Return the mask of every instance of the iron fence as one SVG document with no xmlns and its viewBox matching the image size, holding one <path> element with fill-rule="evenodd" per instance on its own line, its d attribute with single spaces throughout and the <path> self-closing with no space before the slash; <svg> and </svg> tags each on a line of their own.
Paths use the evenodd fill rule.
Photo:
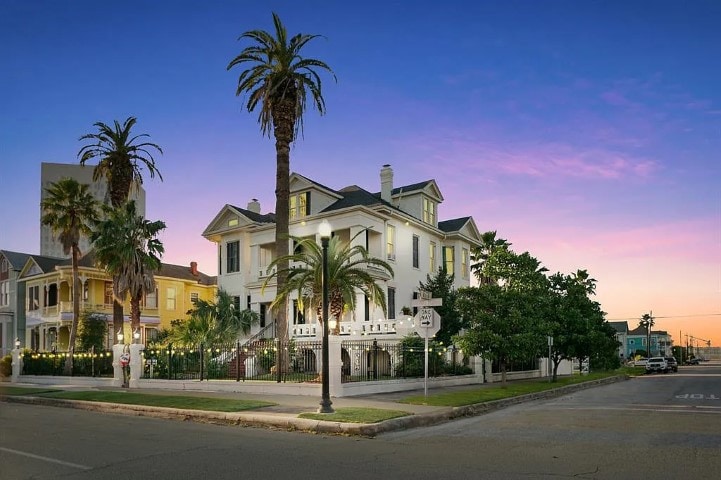
<svg viewBox="0 0 721 480">
<path fill-rule="evenodd" d="M 73 352 L 72 370 L 69 376 L 100 377 L 113 377 L 113 355 L 112 351 L 90 349 L 90 351 L 77 351 Z M 25 352 L 23 356 L 22 375 L 41 375 L 66 376 L 65 369 L 66 361 L 70 354 L 69 352 Z"/>
<path fill-rule="evenodd" d="M 342 383 L 376 380 L 389 380 L 399 378 L 412 378 L 425 377 L 425 346 L 412 345 L 396 342 L 387 342 L 375 340 L 361 340 L 359 341 L 345 341 L 341 343 L 342 366 Z M 458 359 L 458 351 L 454 349 L 435 345 L 429 346 L 428 365 L 428 376 L 432 377 L 469 374 L 471 370 Z"/>
<path fill-rule="evenodd" d="M 260 338 L 247 343 L 183 346 L 170 345 L 164 346 L 150 346 L 144 350 L 144 372 L 142 378 L 151 379 L 190 380 L 216 380 L 255 381 L 259 380 L 278 381 L 278 365 L 282 361 L 288 368 L 281 368 L 280 378 L 282 382 L 319 382 L 319 360 L 322 345 L 320 341 L 298 341 L 290 340 L 281 344 L 277 339 L 264 339 Z"/>
<path fill-rule="evenodd" d="M 539 358 L 535 357 L 524 360 L 517 360 L 511 361 L 506 363 L 506 372 L 515 372 L 537 370 L 539 369 Z M 501 366 L 499 360 L 493 360 L 492 365 L 492 373 L 501 373 Z"/>
</svg>

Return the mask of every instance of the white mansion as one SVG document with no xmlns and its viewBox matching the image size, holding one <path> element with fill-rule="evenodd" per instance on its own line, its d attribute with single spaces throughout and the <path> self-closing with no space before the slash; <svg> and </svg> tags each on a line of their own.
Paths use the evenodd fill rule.
<svg viewBox="0 0 721 480">
<path fill-rule="evenodd" d="M 381 308 L 372 304 L 359 293 L 356 311 L 346 313 L 340 321 L 341 335 L 355 336 L 368 335 L 396 336 L 395 323 L 403 307 L 411 307 L 413 299 L 418 298 L 419 285 L 444 265 L 449 273 L 454 274 L 456 288 L 470 285 L 470 249 L 480 243 L 480 234 L 471 216 L 439 221 L 438 211 L 444 197 L 434 179 L 399 187 L 393 187 L 393 170 L 385 164 L 380 171 L 380 193 L 373 193 L 355 185 L 335 190 L 293 172 L 290 178 L 290 234 L 299 237 L 314 237 L 319 243 L 318 226 L 325 219 L 331 224 L 334 235 L 346 242 L 356 242 L 366 247 L 371 256 L 387 260 L 394 270 L 394 278 L 389 278 L 378 270 L 377 281 L 387 293 L 388 317 L 384 316 Z M 252 309 L 260 314 L 261 321 L 250 334 L 256 334 L 273 323 L 273 314 L 268 307 L 275 296 L 275 288 L 272 283 L 262 291 L 268 264 L 273 260 L 275 249 L 275 216 L 271 213 L 262 214 L 258 201 L 254 199 L 244 209 L 227 203 L 203 232 L 203 236 L 218 245 L 218 286 L 233 296 L 238 307 Z M 307 337 L 320 336 L 321 330 L 312 312 L 298 312 L 294 303 L 288 306 L 287 318 L 291 337 Z"/>
</svg>

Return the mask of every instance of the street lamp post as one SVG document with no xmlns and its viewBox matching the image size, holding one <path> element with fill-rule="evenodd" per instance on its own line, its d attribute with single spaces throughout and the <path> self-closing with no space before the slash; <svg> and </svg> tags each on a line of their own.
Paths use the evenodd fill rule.
<svg viewBox="0 0 721 480">
<path fill-rule="evenodd" d="M 331 225 L 324 219 L 320 224 L 318 230 L 321 239 L 322 251 L 322 305 L 323 329 L 322 352 L 322 397 L 318 413 L 335 413 L 330 399 L 329 386 L 329 326 L 328 315 L 329 292 L 328 245 L 331 232 Z"/>
</svg>

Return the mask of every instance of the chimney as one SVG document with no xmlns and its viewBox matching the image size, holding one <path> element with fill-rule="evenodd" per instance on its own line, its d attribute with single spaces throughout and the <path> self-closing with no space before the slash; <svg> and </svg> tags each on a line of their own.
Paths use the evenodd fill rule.
<svg viewBox="0 0 721 480">
<path fill-rule="evenodd" d="M 254 198 L 248 203 L 247 207 L 247 211 L 248 210 L 255 213 L 260 214 L 261 210 L 261 208 L 260 204 L 256 198 Z"/>
<path fill-rule="evenodd" d="M 198 262 L 193 261 L 191 262 L 190 263 L 190 271 L 193 276 L 198 276 L 197 263 Z"/>
<path fill-rule="evenodd" d="M 393 189 L 393 171 L 389 164 L 384 164 L 380 172 L 381 186 L 381 199 L 387 202 L 391 203 L 391 193 Z"/>
</svg>

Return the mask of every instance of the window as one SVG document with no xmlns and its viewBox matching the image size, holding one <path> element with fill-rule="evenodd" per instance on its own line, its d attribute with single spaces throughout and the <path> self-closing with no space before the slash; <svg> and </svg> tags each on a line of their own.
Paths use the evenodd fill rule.
<svg viewBox="0 0 721 480">
<path fill-rule="evenodd" d="M 0 272 L 2 273 L 6 273 L 8 270 L 8 262 L 6 258 L 5 259 L 4 257 L 0 263 Z"/>
<path fill-rule="evenodd" d="M 240 307 L 240 296 L 234 296 L 232 297 L 233 301 L 233 306 L 235 310 L 235 311 L 240 312 L 241 308 Z"/>
<path fill-rule="evenodd" d="M 266 316 L 267 304 L 261 302 L 260 306 L 259 319 L 260 327 L 263 328 L 266 326 Z"/>
<path fill-rule="evenodd" d="M 370 303 L 368 298 L 365 294 L 364 297 L 364 320 L 366 321 L 370 321 Z"/>
<path fill-rule="evenodd" d="M 419 238 L 417 235 L 413 235 L 412 240 L 412 264 L 413 268 L 419 268 Z"/>
<path fill-rule="evenodd" d="M 305 319 L 302 311 L 299 310 L 298 306 L 298 302 L 297 300 L 293 300 L 293 324 L 305 324 Z"/>
<path fill-rule="evenodd" d="M 462 249 L 461 268 L 462 278 L 468 278 L 468 267 L 469 253 L 468 249 L 464 248 Z"/>
<path fill-rule="evenodd" d="M 87 279 L 84 283 L 83 281 L 83 291 L 82 298 L 84 302 L 87 302 L 89 298 L 89 282 Z"/>
<path fill-rule="evenodd" d="M 251 309 L 251 297 L 252 296 L 248 295 L 247 296 L 246 308 L 249 310 Z"/>
<path fill-rule="evenodd" d="M 437 270 L 436 259 L 436 245 L 434 242 L 430 242 L 429 249 L 429 271 L 433 274 Z"/>
<path fill-rule="evenodd" d="M 9 304 L 9 282 L 5 281 L 5 282 L 0 283 L 0 306 L 8 306 Z"/>
<path fill-rule="evenodd" d="M 190 294 L 190 298 L 191 304 L 195 304 L 199 299 L 199 293 L 197 292 L 191 292 Z"/>
<path fill-rule="evenodd" d="M 151 309 L 156 309 L 158 305 L 157 300 L 157 286 L 155 286 L 151 292 L 146 292 L 145 297 L 145 307 Z"/>
<path fill-rule="evenodd" d="M 396 317 L 396 289 L 392 287 L 388 287 L 388 303 L 387 301 L 388 308 L 388 319 L 395 319 Z"/>
<path fill-rule="evenodd" d="M 232 242 L 228 242 L 226 246 L 227 252 L 227 264 L 226 273 L 231 273 L 239 271 L 239 241 L 234 241 Z"/>
<path fill-rule="evenodd" d="M 423 200 L 423 221 L 428 224 L 435 225 L 436 210 L 436 206 L 435 202 L 434 202 L 429 199 L 424 197 Z"/>
<path fill-rule="evenodd" d="M 310 192 L 304 192 L 297 194 L 290 196 L 289 213 L 290 220 L 294 219 L 303 218 L 310 215 Z"/>
<path fill-rule="evenodd" d="M 219 243 L 218 245 L 218 275 L 221 275 L 222 273 L 222 247 Z"/>
<path fill-rule="evenodd" d="M 38 310 L 40 307 L 40 298 L 39 300 L 40 286 L 33 286 L 28 288 L 28 311 Z"/>
<path fill-rule="evenodd" d="M 108 281 L 104 282 L 104 304 L 107 305 L 112 305 L 113 303 L 113 286 L 112 282 L 106 282 Z"/>
<path fill-rule="evenodd" d="M 166 309 L 169 310 L 175 310 L 176 308 L 176 291 L 175 287 L 167 287 L 166 290 Z"/>
<path fill-rule="evenodd" d="M 388 260 L 395 260 L 395 227 L 392 225 L 387 225 L 386 234 L 387 246 L 386 251 Z"/>
<path fill-rule="evenodd" d="M 445 270 L 448 275 L 454 275 L 454 247 L 443 247 L 443 262 Z"/>
</svg>

